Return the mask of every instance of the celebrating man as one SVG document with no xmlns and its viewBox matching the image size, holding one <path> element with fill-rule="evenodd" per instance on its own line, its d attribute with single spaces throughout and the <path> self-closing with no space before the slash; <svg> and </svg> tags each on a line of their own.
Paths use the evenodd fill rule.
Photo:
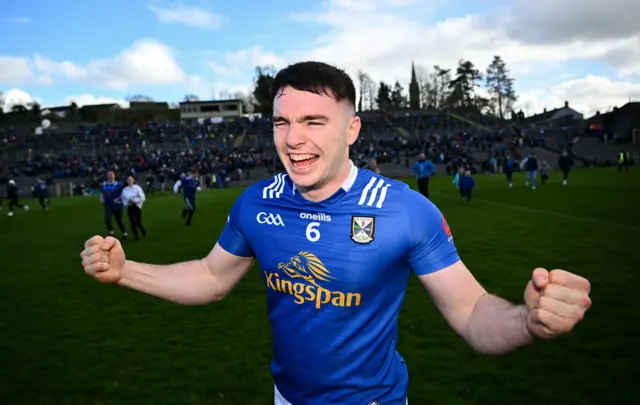
<svg viewBox="0 0 640 405">
<path fill-rule="evenodd" d="M 153 265 L 127 260 L 119 240 L 95 236 L 87 241 L 81 255 L 85 272 L 101 282 L 117 284 L 184 305 L 203 305 L 223 299 L 258 260 L 268 296 L 268 308 L 272 329 L 274 356 L 271 369 L 275 384 L 275 401 L 277 405 L 302 404 L 406 404 L 408 373 L 403 359 L 396 350 L 398 315 L 411 272 L 416 274 L 450 325 L 478 351 L 487 354 L 502 354 L 531 343 L 534 335 L 546 340 L 571 330 L 590 305 L 588 280 L 562 270 L 535 269 L 525 289 L 523 305 L 515 305 L 486 292 L 459 258 L 448 223 L 435 205 L 403 183 L 354 166 L 349 159 L 349 147 L 356 141 L 362 123 L 355 113 L 355 88 L 348 74 L 324 63 L 304 62 L 289 66 L 276 75 L 271 89 L 274 100 L 274 142 L 286 171 L 246 189 L 234 204 L 220 238 L 206 258 L 170 265 Z"/>
</svg>

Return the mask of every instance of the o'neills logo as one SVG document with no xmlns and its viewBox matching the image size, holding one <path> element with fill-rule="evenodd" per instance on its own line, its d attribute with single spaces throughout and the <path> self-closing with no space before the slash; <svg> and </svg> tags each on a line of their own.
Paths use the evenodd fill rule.
<svg viewBox="0 0 640 405">
<path fill-rule="evenodd" d="M 309 213 L 300 213 L 300 218 L 302 219 L 318 221 L 331 222 L 331 216 L 324 213 L 317 213 L 313 214 Z"/>
<path fill-rule="evenodd" d="M 320 285 L 319 283 L 328 283 L 335 279 L 319 258 L 312 253 L 306 252 L 300 252 L 291 258 L 289 262 L 282 262 L 277 265 L 280 272 L 264 271 L 266 286 L 272 290 L 292 295 L 295 303 L 300 305 L 310 301 L 318 309 L 326 305 L 341 307 L 356 307 L 361 305 L 361 293 L 333 291 Z"/>
</svg>

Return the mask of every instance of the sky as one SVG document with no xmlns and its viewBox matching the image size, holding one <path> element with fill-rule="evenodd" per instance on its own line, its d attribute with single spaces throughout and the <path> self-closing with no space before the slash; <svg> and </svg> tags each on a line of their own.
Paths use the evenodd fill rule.
<svg viewBox="0 0 640 405">
<path fill-rule="evenodd" d="M 563 106 L 564 102 L 588 116 L 640 98 L 640 1 L 620 0 L 271 0 L 267 2 L 243 0 L 174 1 L 100 0 L 82 2 L 77 0 L 32 0 L 28 2 L 0 0 L 0 91 L 4 93 L 6 106 L 36 101 L 45 107 L 67 105 L 72 101 L 82 105 L 114 102 L 123 103 L 127 96 L 145 94 L 157 101 L 180 102 L 187 93 L 214 100 L 226 92 L 251 91 L 256 66 L 272 65 L 278 69 L 296 61 L 318 60 L 343 68 L 355 79 L 361 70 L 377 81 L 400 82 L 407 88 L 412 60 L 421 72 L 431 71 L 434 65 L 454 69 L 460 59 L 470 60 L 484 72 L 495 54 L 504 58 L 520 98 L 516 106 L 528 115 Z"/>
</svg>

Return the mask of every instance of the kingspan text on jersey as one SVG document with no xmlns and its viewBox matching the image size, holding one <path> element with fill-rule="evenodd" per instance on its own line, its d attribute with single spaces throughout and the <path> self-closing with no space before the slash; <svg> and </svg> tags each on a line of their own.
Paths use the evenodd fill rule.
<svg viewBox="0 0 640 405">
<path fill-rule="evenodd" d="M 312 282 L 294 282 L 290 279 L 280 278 L 280 274 L 276 272 L 270 272 L 264 271 L 267 288 L 293 296 L 294 303 L 302 305 L 306 302 L 314 302 L 316 310 L 325 305 L 330 305 L 338 307 L 356 307 L 361 305 L 361 294 L 357 293 L 337 291 L 331 291 Z"/>
</svg>

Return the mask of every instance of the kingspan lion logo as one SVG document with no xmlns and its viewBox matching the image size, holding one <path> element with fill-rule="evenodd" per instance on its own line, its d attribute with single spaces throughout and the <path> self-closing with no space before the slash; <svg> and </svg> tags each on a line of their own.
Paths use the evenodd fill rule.
<svg viewBox="0 0 640 405">
<path fill-rule="evenodd" d="M 317 284 L 316 280 L 326 281 L 335 280 L 320 259 L 312 253 L 308 252 L 299 252 L 298 254 L 293 256 L 288 263 L 279 263 L 278 268 L 282 270 L 291 278 L 301 278 L 317 287 L 321 287 Z"/>
</svg>

